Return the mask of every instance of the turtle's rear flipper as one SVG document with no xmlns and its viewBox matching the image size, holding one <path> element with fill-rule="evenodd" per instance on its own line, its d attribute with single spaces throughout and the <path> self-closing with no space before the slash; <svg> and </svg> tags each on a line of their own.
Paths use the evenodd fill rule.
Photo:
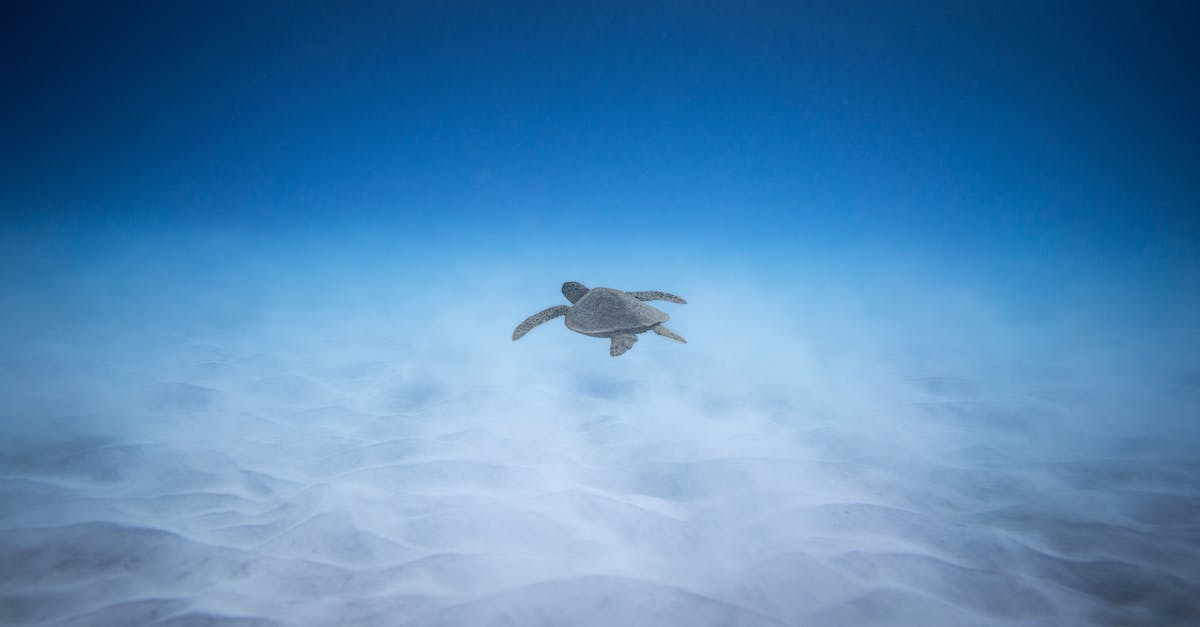
<svg viewBox="0 0 1200 627">
<path fill-rule="evenodd" d="M 657 334 L 682 343 L 687 343 L 685 339 L 660 324 L 652 327 L 652 330 Z"/>
<path fill-rule="evenodd" d="M 614 357 L 621 355 L 630 349 L 638 339 L 635 335 L 613 335 L 611 339 L 610 355 Z"/>
</svg>

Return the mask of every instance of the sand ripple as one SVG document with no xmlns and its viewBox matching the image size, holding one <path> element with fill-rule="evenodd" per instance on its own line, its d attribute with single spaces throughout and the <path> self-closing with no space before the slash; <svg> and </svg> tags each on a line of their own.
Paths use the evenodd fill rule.
<svg viewBox="0 0 1200 627">
<path fill-rule="evenodd" d="M 1026 401 L 991 400 L 978 384 L 948 376 L 914 381 L 923 403 L 877 404 L 872 411 L 891 412 L 896 431 L 859 430 L 853 420 L 787 398 L 715 397 L 701 389 L 647 388 L 627 379 L 605 377 L 514 393 L 442 383 L 376 359 L 263 377 L 263 364 L 287 371 L 285 356 L 207 361 L 191 381 L 160 382 L 132 376 L 124 383 L 149 417 L 170 425 L 109 439 L 56 440 L 39 448 L 5 451 L 0 459 L 0 622 L 11 625 L 765 625 L 952 624 L 956 625 L 1191 624 L 1200 614 L 1200 466 L 1195 458 L 1156 456 L 1147 441 L 1126 454 L 1057 460 L 1027 454 L 1039 417 Z M 682 406 L 663 399 L 694 398 Z"/>
</svg>

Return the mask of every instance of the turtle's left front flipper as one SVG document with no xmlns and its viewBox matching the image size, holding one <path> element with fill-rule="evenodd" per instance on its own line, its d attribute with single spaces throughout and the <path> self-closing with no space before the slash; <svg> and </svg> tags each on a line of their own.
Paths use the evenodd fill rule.
<svg viewBox="0 0 1200 627">
<path fill-rule="evenodd" d="M 567 305 L 561 305 L 548 308 L 531 316 L 521 323 L 514 331 L 512 335 L 512 340 L 515 341 L 522 337 L 535 327 L 554 318 L 565 315 L 569 308 Z"/>
<path fill-rule="evenodd" d="M 687 304 L 687 301 L 682 298 L 666 292 L 658 291 L 642 291 L 640 292 L 628 292 L 628 294 L 641 301 L 662 300 L 680 304 Z"/>
</svg>

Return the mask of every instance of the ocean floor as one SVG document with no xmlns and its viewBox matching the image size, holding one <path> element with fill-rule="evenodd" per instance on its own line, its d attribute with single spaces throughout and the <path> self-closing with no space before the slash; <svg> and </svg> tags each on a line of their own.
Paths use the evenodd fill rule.
<svg viewBox="0 0 1200 627">
<path fill-rule="evenodd" d="M 705 349 L 705 334 L 681 314 L 676 329 L 692 341 L 685 347 L 649 335 L 622 359 L 611 359 L 604 344 L 549 324 L 518 344 L 508 342 L 506 317 L 486 359 L 473 354 L 467 341 L 443 343 L 302 317 L 261 330 L 144 334 L 136 341 L 94 333 L 47 340 L 5 360 L 8 441 L 0 451 L 0 623 L 7 625 L 1186 625 L 1200 619 L 1200 453 L 1165 429 L 1114 429 L 1104 421 L 1131 412 L 1185 413 L 1196 406 L 1197 381 L 1171 381 L 1140 395 L 1096 388 L 1079 373 L 989 378 L 902 360 L 853 364 L 825 359 L 818 345 L 791 365 L 732 360 Z M 772 375 L 751 385 L 734 376 L 755 367 Z"/>
</svg>

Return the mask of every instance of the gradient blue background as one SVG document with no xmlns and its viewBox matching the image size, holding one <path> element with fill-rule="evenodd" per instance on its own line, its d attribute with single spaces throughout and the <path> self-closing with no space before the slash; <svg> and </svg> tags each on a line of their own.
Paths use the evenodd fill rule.
<svg viewBox="0 0 1200 627">
<path fill-rule="evenodd" d="M 234 451 L 240 411 L 272 419 L 331 403 L 368 413 L 406 412 L 451 424 L 512 425 L 566 446 L 577 433 L 537 430 L 584 420 L 595 407 L 651 430 L 626 461 L 633 464 L 681 450 L 720 456 L 726 435 L 712 421 L 741 419 L 733 407 L 789 407 L 756 435 L 778 441 L 777 427 L 833 429 L 823 454 L 858 465 L 908 455 L 882 472 L 904 478 L 913 458 L 941 464 L 963 450 L 987 494 L 992 450 L 1026 463 L 1175 464 L 1193 473 L 1200 436 L 1200 54 L 1196 3 L 994 2 L 733 2 L 373 3 L 122 2 L 9 4 L 0 13 L 0 272 L 6 477 L 70 471 L 70 464 L 31 465 L 41 452 L 150 439 L 186 449 L 202 435 Z M 523 317 L 556 303 L 562 281 L 681 293 L 691 304 L 666 306 L 687 347 L 648 337 L 616 361 L 601 342 L 546 324 L 515 345 L 508 334 Z M 1045 619 L 1185 624 L 1199 583 L 1193 566 L 1171 570 L 1144 550 L 1115 556 L 1129 577 L 1082 588 L 1089 610 Z M 1151 517 L 1121 485 L 1061 498 L 1080 525 L 1124 525 L 1123 511 L 1182 545 L 1195 483 L 1159 484 L 1136 485 L 1171 502 Z M 930 398 L 1006 408 L 931 426 L 895 407 Z M 1057 527 L 1058 468 L 1029 496 L 1030 535 Z M 724 600 L 722 583 L 690 581 L 694 568 L 662 556 L 667 544 L 638 549 L 671 565 L 659 578 Z M 371 390 L 327 397 L 350 369 L 386 363 Z M 937 470 L 915 471 L 901 495 L 935 493 Z M 433 408 L 482 391 L 504 395 L 443 415 Z M 767 505 L 795 487 L 776 477 L 751 494 Z M 303 373 L 312 387 L 258 385 L 280 373 Z M 1159 592 L 1124 601 L 1105 592 L 1139 583 Z M 739 502 L 694 517 L 736 515 L 749 505 Z M 238 461 L 258 469 L 286 467 L 254 455 Z M 887 612 L 830 619 L 887 622 Z M 527 407 L 530 392 L 562 405 Z M 997 517 L 965 526 L 989 534 Z M 734 503 L 739 484 L 713 489 Z M 729 557 L 710 546 L 694 559 Z M 347 505 L 367 520 L 387 515 Z M 504 448 L 469 449 L 482 460 Z M 643 423 L 645 407 L 666 408 Z"/>
<path fill-rule="evenodd" d="M 365 250 L 417 250 L 454 257 L 484 252 L 545 265 L 586 250 L 602 256 L 620 244 L 622 260 L 647 267 L 666 257 L 697 266 L 715 258 L 793 277 L 815 258 L 855 249 L 874 259 L 918 257 L 1016 299 L 1040 300 L 1087 280 L 1166 287 L 1183 294 L 1196 285 L 1200 195 L 1198 62 L 1192 35 L 1197 13 L 1189 3 L 1120 4 L 1068 3 L 761 3 L 742 8 L 726 3 L 446 3 L 331 4 L 149 3 L 23 5 L 6 9 L 1 197 L 10 252 L 24 246 L 81 264 L 94 249 L 124 249 L 128 239 L 160 242 L 218 231 L 255 249 L 301 242 L 334 257 Z M 13 272 L 36 281 L 37 267 Z"/>
<path fill-rule="evenodd" d="M 110 7 L 58 5 L 6 9 L 3 203 L 31 222 L 300 229 L 353 223 L 453 238 L 458 229 L 497 230 L 525 245 L 609 224 L 603 235 L 653 229 L 665 245 L 739 248 L 764 239 L 772 248 L 866 237 L 988 253 L 1066 248 L 1103 256 L 1167 254 L 1197 236 L 1197 54 L 1190 37 L 1197 17 L 1187 3 L 1142 6 L 1086 3 L 921 3 L 762 3 L 743 8 L 723 3 L 452 3 L 122 4 Z"/>
</svg>

